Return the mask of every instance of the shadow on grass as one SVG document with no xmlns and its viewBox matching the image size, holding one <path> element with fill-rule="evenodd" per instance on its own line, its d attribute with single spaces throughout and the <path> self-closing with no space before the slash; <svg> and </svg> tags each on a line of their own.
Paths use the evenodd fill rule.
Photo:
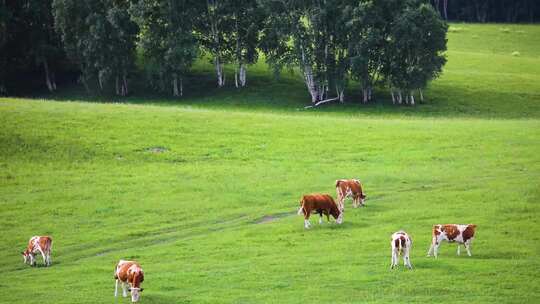
<svg viewBox="0 0 540 304">
<path fill-rule="evenodd" d="M 349 115 L 359 114 L 373 116 L 440 117 L 518 118 L 526 117 L 535 118 L 540 117 L 540 107 L 534 101 L 540 101 L 540 94 L 534 93 L 522 94 L 519 105 L 509 106 L 506 100 L 515 100 L 515 94 L 488 91 L 474 88 L 453 88 L 455 84 L 436 81 L 425 91 L 426 101 L 415 106 L 393 105 L 387 88 L 381 87 L 374 90 L 375 101 L 365 104 L 360 103 L 361 98 L 357 83 L 352 81 L 345 93 L 346 98 L 345 103 L 330 102 L 313 109 L 304 109 L 310 102 L 310 97 L 300 76 L 295 73 L 283 72 L 280 78 L 276 78 L 263 66 L 259 65 L 248 74 L 248 87 L 238 89 L 229 81 L 225 87 L 218 89 L 211 65 L 202 65 L 184 79 L 184 97 L 172 97 L 169 89 L 159 92 L 149 86 L 142 72 L 137 73 L 130 82 L 131 96 L 123 97 L 115 96 L 113 83 L 109 83 L 106 89 L 100 93 L 87 93 L 80 84 L 64 84 L 58 92 L 53 94 L 44 91 L 34 92 L 28 97 L 61 101 L 74 101 L 106 103 L 142 104 L 172 106 L 185 106 L 199 108 L 237 110 L 255 110 L 302 113 L 333 113 Z"/>
</svg>

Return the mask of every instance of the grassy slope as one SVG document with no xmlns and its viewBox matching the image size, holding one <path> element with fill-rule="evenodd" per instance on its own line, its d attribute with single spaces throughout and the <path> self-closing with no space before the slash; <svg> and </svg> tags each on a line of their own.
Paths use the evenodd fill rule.
<svg viewBox="0 0 540 304">
<path fill-rule="evenodd" d="M 499 26 L 458 26 L 462 29 L 450 34 L 448 71 L 431 89 L 441 108 L 429 104 L 415 109 L 346 106 L 326 107 L 337 115 L 291 112 L 276 95 L 285 96 L 284 88 L 292 94 L 293 109 L 305 101 L 301 85 L 289 79 L 275 96 L 250 88 L 247 92 L 233 93 L 213 103 L 214 97 L 194 96 L 183 101 L 187 106 L 169 107 L 84 103 L 65 103 L 0 99 L 0 228 L 5 234 L 0 249 L 5 254 L 0 263 L 0 303 L 26 303 L 38 296 L 46 303 L 95 303 L 112 302 L 114 263 L 120 258 L 137 258 L 142 264 L 147 274 L 143 303 L 394 302 L 534 302 L 540 295 L 538 291 L 539 246 L 540 146 L 538 95 L 534 81 L 513 81 L 512 73 L 536 78 L 539 65 L 538 47 L 520 48 L 521 58 L 507 55 L 510 47 L 487 49 L 488 42 L 468 35 L 508 36 Z M 300 194 L 315 191 L 334 193 L 333 180 L 348 176 L 360 177 L 366 185 L 369 207 L 358 210 L 347 209 L 343 226 L 328 224 L 304 232 L 301 218 L 294 215 Z M 429 245 L 431 224 L 447 222 L 476 223 L 479 227 L 472 258 L 455 256 L 455 246 L 443 244 L 439 261 L 424 257 Z M 22 264 L 17 253 L 32 234 L 50 234 L 55 238 L 53 268 L 32 269 Z M 389 271 L 389 234 L 403 227 L 414 237 L 412 258 L 415 271 Z M 523 95 L 514 107 L 506 107 L 504 98 L 514 85 Z M 486 119 L 455 117 L 464 115 L 486 117 L 526 117 L 535 119 Z M 257 220 L 267 215 L 283 216 L 272 222 L 257 224 Z M 519 26 L 516 31 L 539 32 L 538 27 Z M 469 73 L 485 82 L 460 80 Z M 164 154 L 148 151 L 151 147 L 166 147 Z M 229 111 L 234 104 L 244 107 L 244 111 Z M 477 65 L 469 59 L 482 52 Z M 412 115 L 436 118 L 402 119 Z M 275 102 L 269 106 L 262 104 L 265 98 Z M 367 113 L 374 117 L 357 117 L 356 113 Z M 343 107 L 357 112 L 342 114 Z M 255 111 L 257 107 L 278 112 Z M 508 66 L 491 64 L 509 61 Z"/>
<path fill-rule="evenodd" d="M 369 105 L 358 105 L 360 91 L 354 82 L 349 85 L 346 104 L 333 104 L 321 107 L 316 111 L 358 116 L 395 117 L 450 117 L 513 118 L 540 118 L 540 26 L 526 25 L 479 25 L 453 24 L 448 35 L 448 61 L 441 78 L 433 82 L 425 93 L 427 102 L 414 108 L 392 106 L 388 90 L 377 90 L 376 95 L 377 102 Z M 268 71 L 265 63 L 260 63 L 248 69 L 248 88 L 241 90 L 233 88 L 233 80 L 232 67 L 228 69 L 228 87 L 217 90 L 211 64 L 204 60 L 197 63 L 194 74 L 186 82 L 186 96 L 181 99 L 172 99 L 168 97 L 156 97 L 151 90 L 143 88 L 142 84 L 134 84 L 135 96 L 118 100 L 122 102 L 169 105 L 185 105 L 199 108 L 259 110 L 282 112 L 301 109 L 309 102 L 310 98 L 299 75 L 284 70 L 279 80 L 274 79 Z M 55 96 L 44 95 L 42 97 L 67 100 L 111 101 L 111 97 L 87 96 L 80 88 L 73 90 L 63 90 Z M 511 56 L 516 50 L 520 56 Z"/>
</svg>

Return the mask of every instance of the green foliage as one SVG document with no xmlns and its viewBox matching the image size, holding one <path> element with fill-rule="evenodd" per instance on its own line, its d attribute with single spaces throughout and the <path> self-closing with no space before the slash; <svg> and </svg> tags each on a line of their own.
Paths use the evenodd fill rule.
<svg viewBox="0 0 540 304">
<path fill-rule="evenodd" d="M 123 82 L 121 91 L 118 87 L 118 77 L 125 78 L 134 65 L 135 40 L 138 29 L 127 14 L 127 9 L 130 1 L 124 0 L 107 0 L 93 1 L 85 0 L 81 1 L 75 0 L 53 0 L 53 6 L 56 28 L 61 35 L 64 46 L 70 58 L 79 65 L 81 72 L 81 80 L 89 91 L 90 81 L 96 79 L 100 90 L 104 89 L 106 83 L 114 74 L 117 78 L 117 88 L 116 93 L 120 95 L 127 93 L 127 81 Z"/>
<path fill-rule="evenodd" d="M 141 47 L 145 60 L 145 64 L 152 84 L 162 91 L 166 89 L 168 83 L 173 83 L 173 95 L 178 96 L 182 94 L 182 78 L 189 70 L 198 54 L 198 45 L 194 30 L 194 24 L 200 9 L 200 1 L 191 0 L 149 1 L 143 0 L 133 4 L 130 11 L 141 30 Z"/>
<path fill-rule="evenodd" d="M 22 85 L 16 82 L 24 82 L 23 86 L 35 88 L 32 82 L 36 80 L 36 73 L 40 79 L 45 79 L 49 90 L 53 91 L 57 88 L 54 79 L 55 70 L 62 69 L 62 62 L 65 56 L 58 36 L 55 32 L 51 7 L 51 0 L 31 0 L 27 1 L 0 1 L 0 94 L 6 93 L 8 88 L 15 92 Z M 39 81 L 41 87 L 43 82 Z M 43 72 L 45 77 L 41 77 Z M 26 74 L 24 78 L 20 76 Z"/>
<path fill-rule="evenodd" d="M 446 49 L 446 36 L 447 26 L 429 4 L 420 4 L 419 6 L 409 5 L 403 6 L 402 11 L 395 15 L 393 20 L 387 20 L 388 23 L 392 24 L 388 38 L 389 42 L 386 46 L 383 73 L 392 87 L 407 91 L 426 88 L 428 82 L 439 75 L 446 60 L 443 53 Z"/>
</svg>

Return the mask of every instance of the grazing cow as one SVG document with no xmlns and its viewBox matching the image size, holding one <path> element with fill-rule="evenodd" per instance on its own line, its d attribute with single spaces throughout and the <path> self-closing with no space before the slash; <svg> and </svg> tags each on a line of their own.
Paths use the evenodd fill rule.
<svg viewBox="0 0 540 304">
<path fill-rule="evenodd" d="M 356 179 L 342 179 L 340 180 L 336 180 L 336 185 L 337 199 L 339 204 L 340 210 L 344 211 L 344 202 L 347 197 L 352 197 L 353 203 L 353 207 L 355 208 L 359 206 L 365 206 L 364 204 L 366 196 L 362 188 L 360 181 Z"/>
<path fill-rule="evenodd" d="M 412 240 L 407 233 L 401 230 L 392 234 L 391 239 L 392 257 L 391 268 L 397 267 L 399 260 L 399 255 L 401 254 L 403 259 L 404 265 L 410 269 L 412 269 L 412 266 L 410 262 L 410 256 L 409 258 L 410 251 L 412 244 Z"/>
<path fill-rule="evenodd" d="M 35 254 L 39 253 L 42 255 L 45 266 L 50 266 L 51 262 L 52 239 L 48 236 L 33 236 L 29 241 L 26 249 L 21 254 L 23 255 L 24 263 L 28 263 L 32 266 L 36 264 L 37 260 L 35 257 Z"/>
<path fill-rule="evenodd" d="M 117 297 L 118 291 L 118 286 L 120 282 L 123 293 L 123 297 L 127 297 L 127 290 L 129 290 L 131 294 L 132 302 L 136 302 L 139 300 L 140 294 L 144 289 L 139 286 L 144 280 L 144 274 L 142 269 L 138 263 L 133 261 L 120 260 L 116 267 L 114 276 L 116 280 L 115 289 L 115 297 Z"/>
<path fill-rule="evenodd" d="M 471 256 L 470 247 L 472 241 L 474 237 L 476 225 L 472 224 L 463 225 L 453 224 L 447 224 L 443 225 L 439 224 L 433 226 L 432 235 L 432 243 L 429 250 L 427 255 L 429 256 L 433 253 L 436 258 L 437 256 L 439 247 L 442 241 L 445 240 L 449 242 L 458 242 L 457 255 L 460 255 L 460 245 L 464 244 L 468 255 Z"/>
<path fill-rule="evenodd" d="M 330 195 L 326 194 L 311 194 L 309 195 L 303 195 L 303 196 L 300 202 L 300 208 L 298 212 L 299 215 L 304 214 L 305 222 L 305 228 L 310 228 L 311 224 L 310 225 L 309 218 L 312 213 L 318 213 L 320 217 L 319 224 L 323 223 L 322 222 L 322 215 L 325 214 L 329 222 L 329 215 L 333 216 L 338 224 L 341 224 L 343 221 L 343 213 L 337 206 L 334 200 Z"/>
</svg>

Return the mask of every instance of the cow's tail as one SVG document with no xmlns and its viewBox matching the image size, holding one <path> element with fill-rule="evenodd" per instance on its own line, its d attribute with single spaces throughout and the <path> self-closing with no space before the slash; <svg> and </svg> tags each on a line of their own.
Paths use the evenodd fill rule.
<svg viewBox="0 0 540 304">
<path fill-rule="evenodd" d="M 300 207 L 297 213 L 299 215 L 303 215 L 304 213 L 304 200 L 302 197 L 302 200 L 300 202 Z"/>
<path fill-rule="evenodd" d="M 341 181 L 342 180 L 336 180 L 335 188 L 336 187 L 338 187 Z"/>
<path fill-rule="evenodd" d="M 405 245 L 405 239 L 402 235 L 402 237 L 400 237 L 399 242 L 399 252 L 402 252 L 402 250 Z"/>
</svg>

